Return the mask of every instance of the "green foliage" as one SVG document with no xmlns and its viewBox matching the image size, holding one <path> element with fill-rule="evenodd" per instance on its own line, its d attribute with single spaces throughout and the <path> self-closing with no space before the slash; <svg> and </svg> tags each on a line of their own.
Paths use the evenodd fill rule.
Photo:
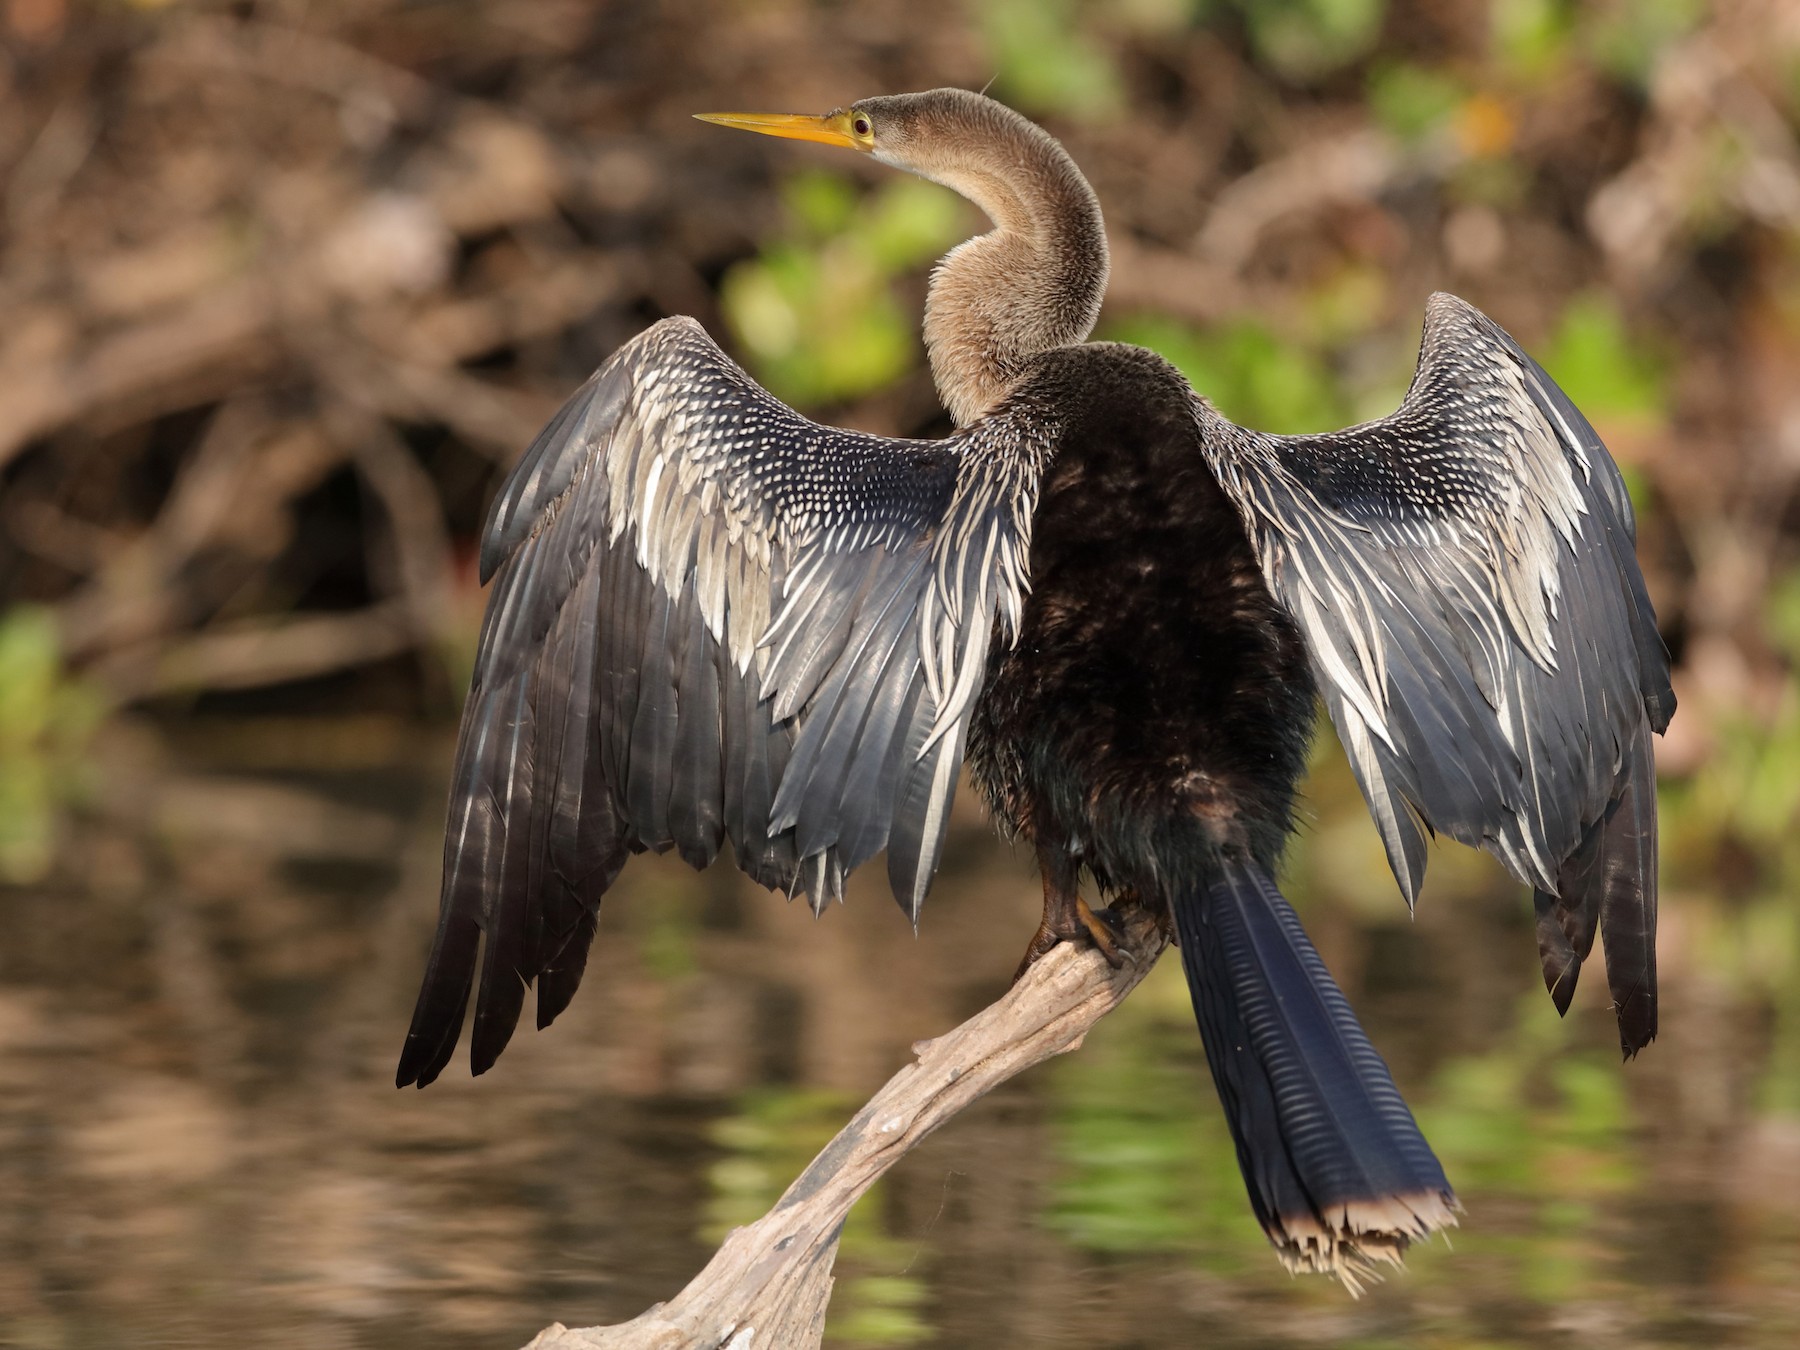
<svg viewBox="0 0 1800 1350">
<path fill-rule="evenodd" d="M 1594 419 L 1659 422 L 1666 416 L 1666 376 L 1659 361 L 1642 345 L 1632 339 L 1611 296 L 1596 292 L 1577 297 L 1568 304 L 1542 360 L 1546 369 L 1582 411 Z"/>
<path fill-rule="evenodd" d="M 1303 310 L 1307 334 L 1313 345 L 1341 349 L 1365 337 L 1376 325 L 1388 304 L 1389 285 L 1386 273 L 1377 265 L 1351 262 L 1337 268 L 1305 296 Z"/>
<path fill-rule="evenodd" d="M 1607 7 L 1593 7 L 1585 37 L 1585 46 L 1595 63 L 1614 77 L 1639 88 L 1645 88 L 1667 48 L 1691 31 L 1703 16 L 1701 0 L 1618 0 Z"/>
<path fill-rule="evenodd" d="M 1557 1306 L 1593 1287 L 1598 1277 L 1602 1204 L 1627 1192 L 1638 1180 L 1628 1139 L 1625 1085 L 1617 1063 L 1603 1051 L 1570 1051 L 1568 1029 L 1539 989 L 1521 996 L 1514 1028 L 1497 1049 L 1456 1059 L 1443 1066 L 1415 1114 L 1460 1196 L 1472 1209 L 1483 1208 L 1484 1197 L 1505 1197 L 1529 1210 L 1529 1231 L 1509 1233 L 1494 1226 L 1458 1233 L 1455 1259 L 1479 1261 L 1509 1269 L 1507 1284 L 1540 1305 Z M 1435 1245 L 1418 1249 L 1411 1258 L 1417 1279 L 1437 1279 L 1445 1253 Z"/>
<path fill-rule="evenodd" d="M 859 241 L 879 267 L 891 276 L 911 271 L 933 261 L 963 235 L 969 218 L 958 198 L 948 190 L 913 176 L 900 176 L 877 193 L 858 231 Z"/>
<path fill-rule="evenodd" d="M 1445 128 L 1466 96 L 1466 90 L 1460 82 L 1448 73 L 1408 62 L 1383 62 L 1371 68 L 1366 86 L 1369 105 L 1377 121 L 1394 136 L 1406 142 L 1417 142 Z"/>
<path fill-rule="evenodd" d="M 710 1242 L 720 1241 L 731 1229 L 753 1221 L 773 1205 L 787 1185 L 841 1127 L 854 1104 L 842 1094 L 828 1091 L 772 1088 L 749 1093 L 739 1100 L 736 1113 L 717 1122 L 711 1130 L 712 1141 L 723 1153 L 707 1174 L 712 1195 L 707 1205 L 703 1236 Z"/>
<path fill-rule="evenodd" d="M 779 397 L 802 409 L 855 398 L 887 386 L 916 365 L 920 355 L 916 321 L 894 293 L 894 282 L 946 249 L 956 238 L 963 211 L 953 194 L 917 178 L 895 177 L 864 201 L 843 177 L 818 170 L 796 175 L 783 191 L 791 228 L 754 258 L 731 267 L 721 282 L 721 308 L 757 376 Z"/>
<path fill-rule="evenodd" d="M 933 1331 L 919 1310 L 930 1294 L 923 1280 L 908 1275 L 849 1274 L 839 1276 L 825 1335 L 827 1341 L 865 1345 L 913 1345 L 933 1339 Z M 851 1261 L 867 1260 L 868 1252 L 859 1244 L 851 1249 Z"/>
<path fill-rule="evenodd" d="M 1118 1255 L 1183 1254 L 1205 1268 L 1241 1281 L 1274 1276 L 1276 1269 L 1247 1208 L 1231 1142 L 1199 1052 L 1179 965 L 1165 961 L 1136 995 L 1091 1032 L 1080 1054 L 1057 1062 L 1052 1081 L 1058 1173 L 1050 1188 L 1046 1222 L 1077 1247 Z M 1605 1205 L 1636 1185 L 1623 1076 L 1605 1051 L 1572 1051 L 1568 1029 L 1537 989 L 1521 997 L 1516 1025 L 1496 1049 L 1446 1062 L 1426 1092 L 1411 1092 L 1423 1128 L 1455 1186 L 1472 1208 L 1500 1196 L 1529 1214 L 1527 1233 L 1496 1225 L 1455 1236 L 1456 1256 L 1435 1242 L 1414 1250 L 1410 1281 L 1459 1278 L 1473 1248 L 1483 1259 L 1512 1268 L 1511 1286 L 1544 1305 L 1561 1302 L 1595 1277 Z"/>
<path fill-rule="evenodd" d="M 1800 570 L 1789 570 L 1771 586 L 1764 607 L 1764 629 L 1769 639 L 1788 660 L 1791 668 L 1800 669 Z"/>
<path fill-rule="evenodd" d="M 1138 34 L 1161 34 L 1173 32 L 1193 25 L 1215 7 L 1219 0 L 1110 0 L 1103 6 L 1098 6 L 1110 26 L 1126 32 Z"/>
<path fill-rule="evenodd" d="M 1238 13 L 1258 61 L 1286 79 L 1305 82 L 1329 75 L 1368 55 L 1378 42 L 1388 0 L 1126 0 L 1111 4 L 1063 0 L 989 0 L 972 6 L 996 69 L 995 95 L 1026 112 L 1095 121 L 1117 117 L 1126 105 L 1125 84 L 1107 36 L 1119 33 L 1154 34 L 1174 32 L 1228 6 Z"/>
<path fill-rule="evenodd" d="M 1367 55 L 1377 42 L 1386 10 L 1386 0 L 1233 0 L 1244 19 L 1256 55 L 1278 73 L 1290 79 L 1305 80 L 1329 74 Z"/>
<path fill-rule="evenodd" d="M 1568 58 L 1573 27 L 1573 9 L 1563 0 L 1495 0 L 1491 10 L 1491 29 L 1495 54 L 1502 69 L 1515 78 L 1527 82 L 1541 82 L 1557 73 Z"/>
<path fill-rule="evenodd" d="M 662 984 L 673 984 L 691 977 L 699 972 L 696 943 L 697 918 L 692 888 L 678 885 L 653 886 L 663 894 L 644 897 L 635 926 L 640 956 L 652 977 Z"/>
<path fill-rule="evenodd" d="M 796 173 L 786 181 L 781 190 L 783 204 L 790 217 L 804 235 L 813 239 L 824 239 L 843 233 L 851 227 L 858 208 L 859 194 L 851 182 L 838 174 L 821 169 L 806 169 Z"/>
<path fill-rule="evenodd" d="M 1800 847 L 1794 844 L 1794 821 L 1800 818 L 1800 702 L 1791 688 L 1774 718 L 1761 718 L 1747 711 L 1719 717 L 1713 728 L 1714 752 L 1687 781 L 1669 784 L 1664 789 L 1669 806 L 1668 833 L 1678 855 L 1696 864 L 1695 872 L 1707 871 L 1725 843 L 1750 847 L 1762 861 L 1758 876 L 1800 878 Z"/>
<path fill-rule="evenodd" d="M 1778 990 L 1775 1001 L 1775 1021 L 1771 1029 L 1768 1062 L 1759 1086 L 1758 1104 L 1764 1111 L 1800 1118 L 1800 991 L 1791 980 Z M 1794 954 L 1800 951 L 1800 915 L 1789 905 L 1771 909 L 1770 917 L 1780 929 L 1779 933 L 1762 935 L 1774 938 L 1788 954 L 1790 968 L 1794 963 Z"/>
<path fill-rule="evenodd" d="M 1102 120 L 1116 115 L 1125 106 L 1123 83 L 1109 51 L 1078 28 L 1076 0 L 994 0 L 974 6 L 996 70 L 994 96 L 1029 114 L 1052 114 L 1083 120 Z"/>
<path fill-rule="evenodd" d="M 1348 421 L 1343 398 L 1329 369 L 1314 352 L 1298 344 L 1285 342 L 1256 320 L 1244 318 L 1201 332 L 1166 317 L 1140 316 L 1108 325 L 1106 337 L 1147 347 L 1165 356 L 1228 417 L 1244 425 L 1283 435 L 1339 429 Z"/>
<path fill-rule="evenodd" d="M 1763 606 L 1762 629 L 1770 643 L 1787 661 L 1790 673 L 1773 710 L 1744 708 L 1715 715 L 1712 752 L 1687 779 L 1664 784 L 1666 856 L 1710 890 L 1716 890 L 1721 848 L 1731 844 L 1746 849 L 1759 861 L 1747 889 L 1784 901 L 1800 884 L 1800 838 L 1793 827 L 1800 818 L 1800 685 L 1791 672 L 1800 668 L 1800 569 L 1791 569 L 1771 585 Z"/>
<path fill-rule="evenodd" d="M 1452 1060 L 1439 1071 L 1429 1095 L 1431 1106 L 1418 1112 L 1422 1126 L 1456 1185 L 1527 1194 L 1547 1177 L 1577 1173 L 1582 1181 L 1574 1194 L 1590 1197 L 1616 1190 L 1630 1179 L 1617 1146 L 1624 1121 L 1623 1085 L 1615 1065 L 1595 1054 L 1586 1058 L 1566 1051 L 1567 1027 L 1539 989 L 1520 997 L 1514 1030 L 1503 1045 L 1489 1053 Z M 1562 1156 L 1565 1151 L 1598 1155 L 1574 1165 Z"/>
<path fill-rule="evenodd" d="M 1800 569 L 1790 569 L 1769 588 L 1760 625 L 1766 638 L 1787 663 L 1789 673 L 1773 708 L 1716 711 L 1710 731 L 1711 751 L 1689 776 L 1660 785 L 1665 890 L 1679 887 L 1688 949 L 1696 963 L 1717 985 L 1766 1000 L 1772 1014 L 1767 1058 L 1758 1087 L 1759 1105 L 1766 1110 L 1800 1115 L 1800 910 L 1793 901 L 1800 884 L 1800 684 L 1791 672 L 1800 667 Z"/>
<path fill-rule="evenodd" d="M 70 675 L 63 665 L 55 620 L 48 611 L 23 605 L 0 617 L 0 881 L 22 884 L 40 880 L 51 868 L 59 808 L 75 791 L 79 756 L 103 713 L 103 701 L 93 689 Z"/>
</svg>

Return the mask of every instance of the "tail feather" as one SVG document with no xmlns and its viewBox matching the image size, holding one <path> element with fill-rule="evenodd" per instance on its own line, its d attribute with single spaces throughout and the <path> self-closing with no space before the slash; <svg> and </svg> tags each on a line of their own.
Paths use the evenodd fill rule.
<svg viewBox="0 0 1800 1350">
<path fill-rule="evenodd" d="M 1455 1222 L 1456 1198 L 1381 1060 L 1283 897 L 1259 867 L 1238 860 L 1200 892 L 1176 895 L 1174 909 L 1184 965 L 1209 1061 L 1230 1125 L 1253 1208 L 1283 1263 L 1291 1269 L 1331 1273 L 1357 1293 L 1377 1261 L 1397 1264 L 1409 1244 Z"/>
</svg>

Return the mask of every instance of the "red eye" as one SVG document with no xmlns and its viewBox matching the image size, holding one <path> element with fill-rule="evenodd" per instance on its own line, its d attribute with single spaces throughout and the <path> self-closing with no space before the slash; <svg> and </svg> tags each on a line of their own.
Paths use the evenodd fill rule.
<svg viewBox="0 0 1800 1350">
<path fill-rule="evenodd" d="M 853 131 L 859 136 L 868 136 L 871 131 L 871 125 L 867 117 L 859 116 L 853 120 Z"/>
</svg>

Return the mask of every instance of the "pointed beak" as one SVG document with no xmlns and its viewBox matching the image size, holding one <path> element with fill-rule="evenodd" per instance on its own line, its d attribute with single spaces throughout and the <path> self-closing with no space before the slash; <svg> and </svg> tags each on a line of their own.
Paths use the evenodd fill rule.
<svg viewBox="0 0 1800 1350">
<path fill-rule="evenodd" d="M 695 114 L 698 120 L 777 137 L 816 142 L 846 148 L 859 148 L 850 130 L 850 117 L 847 112 L 839 111 L 823 115 L 740 113 Z"/>
</svg>

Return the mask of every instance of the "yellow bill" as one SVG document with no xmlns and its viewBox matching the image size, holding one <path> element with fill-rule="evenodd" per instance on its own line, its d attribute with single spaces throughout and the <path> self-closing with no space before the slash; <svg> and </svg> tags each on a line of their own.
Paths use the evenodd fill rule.
<svg viewBox="0 0 1800 1350">
<path fill-rule="evenodd" d="M 847 148 L 859 148 L 861 143 L 852 131 L 850 113 L 845 110 L 822 115 L 742 113 L 694 114 L 698 120 L 783 138 L 810 141 Z"/>
</svg>

